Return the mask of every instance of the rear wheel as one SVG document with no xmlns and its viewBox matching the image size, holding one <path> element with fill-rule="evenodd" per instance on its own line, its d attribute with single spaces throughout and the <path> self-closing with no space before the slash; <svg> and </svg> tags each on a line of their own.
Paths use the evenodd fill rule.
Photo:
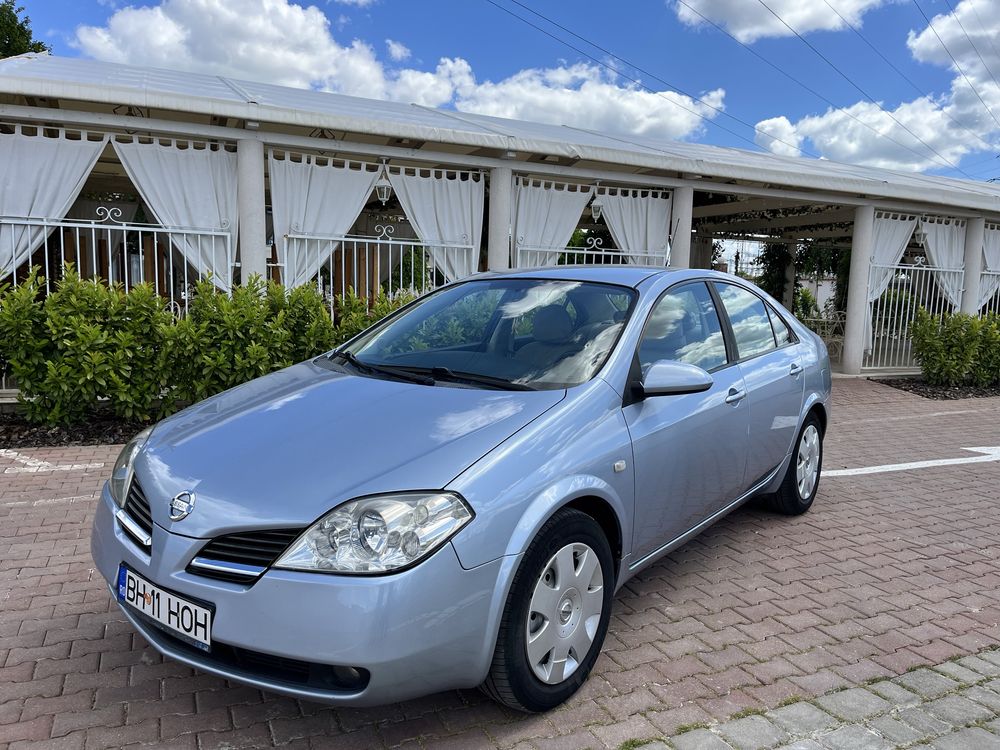
<svg viewBox="0 0 1000 750">
<path fill-rule="evenodd" d="M 610 545 L 601 528 L 593 518 L 575 509 L 563 509 L 556 513 L 542 528 L 527 550 L 512 583 L 501 624 L 490 673 L 482 688 L 494 699 L 514 709 L 531 712 L 546 711 L 562 703 L 575 693 L 586 679 L 598 656 L 608 628 L 614 582 L 614 566 Z"/>
<path fill-rule="evenodd" d="M 815 414 L 809 414 L 802 427 L 784 479 L 777 492 L 768 498 L 768 504 L 773 510 L 788 515 L 799 515 L 809 510 L 818 491 L 821 474 L 823 449 L 822 444 L 823 436 L 821 423 Z"/>
</svg>

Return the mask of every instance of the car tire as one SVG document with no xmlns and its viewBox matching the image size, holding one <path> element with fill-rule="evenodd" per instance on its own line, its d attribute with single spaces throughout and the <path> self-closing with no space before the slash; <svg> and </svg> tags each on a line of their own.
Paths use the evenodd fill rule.
<svg viewBox="0 0 1000 750">
<path fill-rule="evenodd" d="M 823 432 L 822 425 L 816 414 L 811 413 L 805 421 L 797 437 L 796 443 L 784 478 L 777 492 L 767 498 L 767 504 L 772 510 L 787 515 L 800 515 L 809 510 L 817 494 L 821 476 L 823 451 Z"/>
<path fill-rule="evenodd" d="M 513 579 L 502 618 L 490 672 L 481 689 L 493 699 L 513 709 L 528 712 L 543 712 L 561 704 L 575 693 L 587 678 L 601 650 L 609 624 L 615 577 L 614 561 L 609 543 L 600 525 L 589 515 L 575 509 L 563 508 L 546 522 L 527 549 Z M 552 650 L 542 655 L 551 643 Z"/>
</svg>

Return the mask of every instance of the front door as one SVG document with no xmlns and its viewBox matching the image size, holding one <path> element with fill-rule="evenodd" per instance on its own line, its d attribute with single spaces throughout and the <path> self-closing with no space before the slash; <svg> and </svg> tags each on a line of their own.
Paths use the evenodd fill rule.
<svg viewBox="0 0 1000 750">
<path fill-rule="evenodd" d="M 737 363 L 730 361 L 715 304 L 706 284 L 700 281 L 673 286 L 658 300 L 647 321 L 637 354 L 643 375 L 651 364 L 660 360 L 677 360 L 697 365 L 713 374 L 714 384 L 708 391 L 695 394 L 652 396 L 623 408 L 632 441 L 636 492 L 633 549 L 636 562 L 681 535 L 743 493 L 749 436 L 749 418 L 744 381 Z"/>
</svg>

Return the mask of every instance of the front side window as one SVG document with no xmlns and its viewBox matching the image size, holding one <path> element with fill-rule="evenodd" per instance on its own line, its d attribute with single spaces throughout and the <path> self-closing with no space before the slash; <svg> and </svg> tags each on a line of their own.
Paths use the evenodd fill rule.
<svg viewBox="0 0 1000 750">
<path fill-rule="evenodd" d="M 709 371 L 727 363 L 725 343 L 718 315 L 707 286 L 702 281 L 685 285 L 670 290 L 660 298 L 654 307 L 647 322 L 639 348 L 639 358 L 643 373 L 653 363 L 660 360 L 674 360 L 696 365 Z"/>
<path fill-rule="evenodd" d="M 463 283 L 429 295 L 401 314 L 366 334 L 348 348 L 360 363 L 428 375 L 436 381 L 449 380 L 467 385 L 492 383 L 495 388 L 509 385 L 535 389 L 563 388 L 579 384 L 593 377 L 609 356 L 631 312 L 636 292 L 616 285 L 559 280 L 489 279 Z"/>
<path fill-rule="evenodd" d="M 731 323 L 740 360 L 775 349 L 776 344 L 769 317 L 765 304 L 756 294 L 732 284 L 718 283 L 716 287 Z"/>
</svg>

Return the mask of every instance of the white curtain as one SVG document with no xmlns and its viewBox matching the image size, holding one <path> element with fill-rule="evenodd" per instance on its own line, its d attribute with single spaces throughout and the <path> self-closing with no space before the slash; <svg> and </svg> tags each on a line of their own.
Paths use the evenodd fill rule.
<svg viewBox="0 0 1000 750">
<path fill-rule="evenodd" d="M 983 260 L 983 270 L 989 272 L 981 277 L 979 304 L 977 309 L 981 310 L 984 305 L 989 302 L 1000 288 L 1000 228 L 993 228 L 987 227 L 984 237 Z"/>
<path fill-rule="evenodd" d="M 616 245 L 626 256 L 630 263 L 645 265 L 667 265 L 669 258 L 669 237 L 671 210 L 671 199 L 658 191 L 619 190 L 598 195 L 603 209 L 603 215 Z"/>
<path fill-rule="evenodd" d="M 434 263 L 448 282 L 463 278 L 477 271 L 482 230 L 484 202 L 484 180 L 480 173 L 459 173 L 435 170 L 425 177 L 425 170 L 417 170 L 415 174 L 408 174 L 404 171 L 389 170 L 389 179 L 404 211 L 420 240 L 425 243 Z M 454 247 L 457 245 L 470 245 L 472 249 Z"/>
<path fill-rule="evenodd" d="M 62 130 L 57 137 L 25 135 L 18 126 L 13 134 L 0 134 L 0 165 L 3 175 L 0 185 L 0 216 L 62 220 L 77 197 L 106 144 L 107 136 L 97 140 L 89 140 L 85 135 L 78 140 L 68 139 Z M 48 232 L 40 227 L 30 227 L 14 222 L 0 224 L 0 280 L 12 273 L 44 242 Z"/>
<path fill-rule="evenodd" d="M 925 236 L 924 247 L 931 266 L 937 269 L 954 269 L 952 270 L 932 270 L 936 285 L 955 308 L 960 308 L 964 278 L 961 270 L 964 266 L 965 222 L 952 219 L 945 221 L 922 220 L 921 229 Z"/>
<path fill-rule="evenodd" d="M 913 216 L 893 214 L 876 214 L 873 231 L 872 244 L 872 265 L 868 295 L 868 310 L 866 326 L 866 348 L 870 350 L 873 342 L 872 315 L 874 302 L 879 299 L 886 290 L 906 249 L 917 223 L 917 219 Z"/>
<path fill-rule="evenodd" d="M 534 266 L 557 265 L 559 253 L 538 251 L 538 248 L 561 249 L 567 246 L 579 222 L 584 209 L 593 195 L 593 190 L 590 186 L 576 187 L 555 183 L 533 183 L 525 179 L 520 179 L 515 182 L 513 235 L 515 248 L 518 255 L 515 259 L 516 264 L 529 267 Z"/>
<path fill-rule="evenodd" d="M 286 235 L 297 234 L 319 237 L 335 237 L 346 235 L 362 211 L 378 177 L 379 171 L 366 164 L 345 162 L 337 167 L 330 159 L 319 165 L 312 155 L 302 155 L 300 161 L 276 158 L 273 150 L 269 155 L 269 168 L 274 237 L 278 252 L 278 259 L 284 269 L 283 280 L 286 287 L 293 288 L 309 282 L 338 247 L 338 242 L 319 240 L 286 240 Z"/>
<path fill-rule="evenodd" d="M 120 142 L 116 140 L 113 145 L 131 181 L 158 222 L 168 228 L 223 230 L 228 234 L 228 246 L 223 237 L 205 234 L 170 234 L 171 242 L 188 262 L 203 276 L 211 271 L 213 283 L 222 291 L 230 291 L 232 284 L 232 264 L 238 225 L 236 154 L 218 146 L 188 144 L 182 148 L 173 140 L 164 145 L 158 140 L 151 142 Z"/>
</svg>

